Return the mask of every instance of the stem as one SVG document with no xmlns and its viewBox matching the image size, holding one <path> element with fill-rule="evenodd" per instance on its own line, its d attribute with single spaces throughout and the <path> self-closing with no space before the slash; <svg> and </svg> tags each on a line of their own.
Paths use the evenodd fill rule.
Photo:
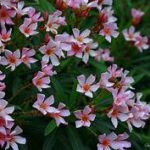
<svg viewBox="0 0 150 150">
<path fill-rule="evenodd" d="M 37 116 L 41 116 L 41 115 L 38 111 L 34 110 L 33 111 L 25 112 L 17 112 L 13 114 L 15 115 L 19 115 L 17 114 L 22 115 L 28 115 Z"/>
<path fill-rule="evenodd" d="M 87 127 L 87 131 L 88 130 L 97 138 L 98 137 L 97 133 L 96 133 L 91 129 Z"/>
<path fill-rule="evenodd" d="M 30 82 L 29 84 L 28 84 L 24 86 L 19 90 L 10 98 L 9 97 L 8 102 L 10 102 L 18 95 L 24 90 L 32 85 Z"/>
</svg>

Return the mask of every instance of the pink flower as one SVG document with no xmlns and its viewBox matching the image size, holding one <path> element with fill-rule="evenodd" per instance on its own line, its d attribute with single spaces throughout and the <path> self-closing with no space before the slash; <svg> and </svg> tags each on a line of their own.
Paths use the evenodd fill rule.
<svg viewBox="0 0 150 150">
<path fill-rule="evenodd" d="M 29 10 L 33 8 L 31 7 L 25 7 L 24 9 L 24 1 L 19 1 L 21 2 L 18 2 L 16 7 L 13 8 L 15 9 L 18 16 L 20 17 L 26 14 L 28 14 L 28 12 L 31 11 Z"/>
<path fill-rule="evenodd" d="M 105 88 L 111 92 L 115 89 L 115 90 L 120 91 L 122 89 L 126 90 L 126 89 L 130 88 L 131 90 L 132 86 L 131 85 L 134 81 L 134 79 L 132 78 L 133 77 L 127 76 L 129 72 L 130 71 L 125 70 L 124 73 L 122 68 L 120 69 L 119 70 L 116 64 L 114 64 L 108 68 L 108 72 L 103 73 L 102 72 L 101 77 L 99 85 L 100 83 L 100 87 Z"/>
<path fill-rule="evenodd" d="M 130 101 L 132 98 L 133 100 L 134 94 L 133 92 L 129 90 L 126 91 L 123 89 L 118 92 L 117 90 L 113 90 L 111 91 L 113 96 L 114 104 L 118 106 L 122 105 L 125 106 L 129 100 Z"/>
<path fill-rule="evenodd" d="M 96 51 L 96 55 L 95 58 L 97 61 L 101 61 L 102 60 L 108 62 L 113 62 L 114 61 L 114 57 L 111 57 L 110 54 L 110 50 L 108 49 L 100 49 Z"/>
<path fill-rule="evenodd" d="M 125 140 L 130 136 L 126 133 L 122 133 L 124 134 L 119 134 L 117 138 L 113 143 L 111 147 L 116 150 L 125 150 L 125 148 L 130 148 L 131 147 L 131 143 Z"/>
<path fill-rule="evenodd" d="M 53 107 L 50 106 L 54 103 L 54 97 L 53 96 L 49 96 L 49 97 L 45 99 L 45 95 L 43 94 L 37 94 L 37 99 L 35 103 L 34 102 L 33 107 L 40 111 L 42 114 L 47 115 L 45 114 L 50 113 L 58 112 L 59 111 L 55 111 L 57 110 Z"/>
<path fill-rule="evenodd" d="M 48 85 L 50 82 L 50 78 L 46 76 L 45 77 L 45 73 L 39 71 L 36 76 L 32 79 L 32 81 L 35 87 L 36 86 L 37 87 L 40 92 L 41 92 L 43 88 L 47 88 L 51 87 Z"/>
<path fill-rule="evenodd" d="M 6 141 L 6 129 L 4 127 L 0 127 L 0 146 L 3 147 Z"/>
<path fill-rule="evenodd" d="M 87 96 L 91 98 L 93 97 L 93 93 L 91 92 L 96 92 L 99 87 L 98 84 L 92 84 L 94 83 L 96 78 L 94 77 L 96 76 L 91 75 L 86 79 L 84 75 L 81 75 L 77 77 L 79 84 L 77 86 L 77 91 L 81 93 L 83 93 Z"/>
<path fill-rule="evenodd" d="M 99 144 L 97 144 L 97 149 L 100 150 L 110 150 L 111 148 L 115 150 L 124 150 L 124 148 L 129 148 L 131 147 L 131 143 L 125 140 L 129 137 L 127 133 L 125 133 L 117 135 L 113 132 L 111 134 L 107 135 L 106 134 L 100 135 L 98 139 L 99 139 Z"/>
<path fill-rule="evenodd" d="M 17 144 L 25 144 L 26 143 L 26 139 L 24 137 L 17 135 L 23 132 L 21 128 L 18 126 L 12 131 L 9 131 L 7 134 L 7 138 L 5 150 L 6 148 L 6 150 L 9 149 L 11 146 L 13 150 L 18 150 L 19 149 Z"/>
<path fill-rule="evenodd" d="M 5 94 L 5 92 L 1 91 L 0 92 L 0 99 L 4 98 Z"/>
<path fill-rule="evenodd" d="M 2 42 L 6 42 L 10 41 L 11 37 L 10 38 L 12 30 L 10 27 L 9 31 L 7 31 L 5 26 L 6 25 L 2 26 L 2 29 L 0 35 L 0 39 Z"/>
<path fill-rule="evenodd" d="M 141 21 L 142 17 L 144 14 L 145 13 L 140 10 L 133 8 L 131 11 L 132 19 L 133 25 L 138 25 Z"/>
<path fill-rule="evenodd" d="M 137 95 L 137 99 L 133 104 L 133 102 L 130 104 L 129 105 L 130 108 L 131 106 L 130 111 L 129 117 L 127 121 L 128 127 L 130 131 L 131 132 L 133 128 L 131 127 L 134 126 L 137 128 L 143 128 L 145 126 L 145 122 L 148 118 L 149 120 L 150 114 L 150 105 L 146 104 L 145 102 L 141 102 L 140 99 L 142 95 L 138 93 Z"/>
<path fill-rule="evenodd" d="M 11 0 L 1 0 L 0 3 L 1 5 L 6 7 L 9 8 L 11 7 Z"/>
<path fill-rule="evenodd" d="M 31 56 L 34 56 L 35 54 L 35 50 L 34 49 L 24 48 L 22 50 L 22 57 L 21 58 L 22 62 L 30 68 L 31 68 L 31 64 L 36 62 L 37 60 Z"/>
<path fill-rule="evenodd" d="M 82 110 L 84 111 L 79 110 L 75 111 L 74 114 L 78 120 L 74 123 L 76 123 L 76 128 L 79 128 L 83 126 L 88 127 L 90 127 L 91 123 L 91 121 L 94 121 L 96 116 L 96 115 L 92 113 L 92 109 L 88 106 L 87 106 Z"/>
<path fill-rule="evenodd" d="M 0 83 L 0 91 L 3 91 L 6 87 L 5 83 L 1 82 Z"/>
<path fill-rule="evenodd" d="M 101 7 L 98 7 L 99 12 L 99 16 L 98 20 L 99 18 L 99 23 L 103 25 L 106 24 L 113 23 L 117 21 L 117 18 L 113 16 L 114 12 L 111 7 L 104 7 L 102 10 Z"/>
<path fill-rule="evenodd" d="M 46 64 L 48 63 L 42 62 L 42 72 L 46 74 L 44 75 L 52 76 L 58 73 L 55 72 L 57 71 L 53 71 L 53 65 L 49 64 L 50 65 Z"/>
<path fill-rule="evenodd" d="M 63 51 L 67 51 L 67 52 L 71 50 L 72 49 L 71 46 L 73 40 L 73 36 L 68 35 L 70 34 L 64 33 L 62 34 L 58 34 L 55 36 L 55 40 L 53 41 L 55 41 L 57 46 Z"/>
<path fill-rule="evenodd" d="M 0 71 L 0 81 L 4 80 L 5 78 L 7 76 Z"/>
<path fill-rule="evenodd" d="M 80 9 L 78 10 L 82 9 L 80 10 L 94 7 L 97 7 L 97 0 L 96 1 L 94 0 L 95 1 L 83 0 L 66 0 L 66 4 L 70 7 L 72 7 L 74 9 Z"/>
<path fill-rule="evenodd" d="M 61 17 L 62 13 L 62 12 L 57 10 L 56 12 L 55 12 L 51 15 L 49 15 L 48 20 L 46 26 L 45 24 L 46 30 L 47 32 L 51 31 L 53 34 L 57 34 L 57 31 L 60 26 L 62 26 L 66 25 L 65 17 Z"/>
<path fill-rule="evenodd" d="M 72 42 L 77 42 L 78 44 L 82 44 L 86 43 L 84 44 L 92 42 L 92 39 L 88 38 L 88 36 L 89 36 L 91 31 L 88 29 L 84 30 L 81 34 L 80 31 L 80 30 L 76 28 L 74 28 L 73 31 L 74 37 L 74 41 Z"/>
<path fill-rule="evenodd" d="M 34 30 L 38 29 L 37 28 L 37 23 L 33 23 L 30 19 L 25 19 L 24 22 L 19 28 L 21 32 L 22 33 L 27 37 L 38 34 L 38 32 Z"/>
<path fill-rule="evenodd" d="M 85 45 L 83 50 L 84 50 L 83 58 L 82 59 L 84 63 L 87 63 L 89 59 L 89 56 L 93 56 L 92 57 L 96 56 L 96 51 L 93 49 L 95 49 L 99 46 L 97 45 L 99 44 L 91 42 L 86 44 Z"/>
<path fill-rule="evenodd" d="M 71 45 L 71 49 L 67 52 L 67 56 L 75 56 L 79 58 L 82 58 L 83 52 L 83 50 L 84 46 L 77 43 L 72 43 Z"/>
<path fill-rule="evenodd" d="M 126 41 L 136 41 L 136 37 L 139 36 L 140 33 L 138 32 L 135 33 L 135 27 L 133 26 L 131 26 L 128 31 L 127 29 L 123 30 L 123 34 Z"/>
<path fill-rule="evenodd" d="M 129 111 L 128 106 L 118 106 L 114 104 L 112 108 L 110 110 L 107 115 L 110 119 L 111 117 L 111 120 L 115 128 L 117 128 L 118 124 L 118 119 L 122 122 L 127 121 L 127 120 L 129 117 Z"/>
<path fill-rule="evenodd" d="M 63 108 L 66 106 L 66 105 L 62 103 L 59 103 L 57 110 L 59 112 L 49 113 L 48 116 L 54 118 L 58 127 L 60 124 L 63 124 L 67 125 L 68 124 L 64 119 L 64 117 L 66 117 L 70 115 L 70 111 L 66 109 Z"/>
<path fill-rule="evenodd" d="M 111 146 L 112 144 L 113 146 L 113 142 L 116 138 L 117 140 L 117 135 L 116 134 L 112 132 L 112 133 L 108 135 L 104 134 L 103 135 L 99 135 L 98 140 L 99 140 L 99 144 L 97 144 L 97 149 L 100 150 L 110 150 Z"/>
<path fill-rule="evenodd" d="M 141 101 L 142 93 L 137 93 L 136 96 L 136 101 L 135 106 L 139 108 L 139 112 L 138 115 L 144 120 L 145 120 L 149 119 L 150 115 L 150 104 L 145 103 L 147 102 Z"/>
<path fill-rule="evenodd" d="M 48 61 L 51 60 L 52 65 L 57 66 L 60 64 L 59 59 L 58 61 L 58 57 L 61 57 L 61 52 L 59 48 L 53 40 L 50 40 L 47 45 L 45 45 L 39 48 L 39 51 L 43 54 L 45 55 L 42 57 L 42 61 L 46 63 L 50 62 Z"/>
<path fill-rule="evenodd" d="M 2 81 L 5 79 L 5 75 L 0 71 L 0 99 L 4 97 L 5 94 L 6 93 L 2 92 L 6 87 L 5 83 L 1 82 Z"/>
<path fill-rule="evenodd" d="M 11 8 L 15 6 L 16 4 L 15 5 L 16 0 L 1 0 L 0 3 L 1 5 L 6 7 L 7 8 Z"/>
<path fill-rule="evenodd" d="M 5 6 L 1 6 L 0 11 L 0 24 L 4 24 L 2 25 L 7 24 L 11 25 L 14 24 L 12 20 L 13 17 L 15 17 L 16 13 L 14 10 L 6 8 Z"/>
<path fill-rule="evenodd" d="M 109 71 L 101 74 L 100 85 L 101 88 L 106 88 L 107 89 L 111 87 L 113 87 L 114 84 L 115 86 L 115 82 L 114 82 L 116 78 L 120 78 L 121 76 L 121 74 L 123 70 L 122 68 L 120 69 L 117 68 L 119 67 L 115 64 L 114 64 L 107 69 Z"/>
<path fill-rule="evenodd" d="M 111 42 L 111 36 L 115 38 L 118 37 L 119 33 L 119 32 L 116 31 L 118 28 L 116 23 L 111 23 L 107 24 L 104 24 L 104 28 L 101 30 L 100 30 L 99 34 L 106 37 L 104 38 L 109 42 Z"/>
<path fill-rule="evenodd" d="M 140 52 L 144 52 L 142 51 L 145 50 L 149 48 L 148 42 L 148 38 L 146 36 L 144 37 L 140 35 L 136 37 L 135 44 L 134 45 L 138 48 Z"/>
<path fill-rule="evenodd" d="M 14 107 L 7 107 L 8 103 L 8 102 L 2 99 L 0 99 L 0 116 L 4 118 L 6 122 L 9 121 L 13 121 L 13 118 L 9 115 L 13 113 L 14 109 Z"/>
<path fill-rule="evenodd" d="M 79 8 L 81 4 L 82 0 L 66 0 L 66 2 L 68 5 L 69 6 L 75 9 L 75 8 Z"/>
<path fill-rule="evenodd" d="M 34 23 L 41 22 L 44 20 L 42 16 L 41 18 L 41 14 L 39 11 L 37 14 L 35 8 L 30 7 L 32 8 L 29 7 L 28 16 L 30 17 L 25 19 L 32 21 L 30 22 Z"/>
<path fill-rule="evenodd" d="M 8 65 L 7 68 L 11 67 L 11 71 L 14 71 L 17 66 L 21 64 L 20 55 L 20 50 L 15 50 L 17 51 L 12 52 L 8 50 L 6 50 L 5 53 L 5 57 L 2 57 L 0 63 L 3 65 Z"/>
</svg>

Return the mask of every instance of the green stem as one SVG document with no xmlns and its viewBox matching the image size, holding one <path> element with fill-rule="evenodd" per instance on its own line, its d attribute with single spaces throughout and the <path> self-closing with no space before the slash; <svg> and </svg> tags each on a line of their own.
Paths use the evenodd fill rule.
<svg viewBox="0 0 150 150">
<path fill-rule="evenodd" d="M 9 97 L 8 102 L 10 102 L 17 96 L 24 90 L 32 85 L 30 82 L 29 84 L 28 84 L 24 86 L 19 90 L 10 98 Z"/>
</svg>

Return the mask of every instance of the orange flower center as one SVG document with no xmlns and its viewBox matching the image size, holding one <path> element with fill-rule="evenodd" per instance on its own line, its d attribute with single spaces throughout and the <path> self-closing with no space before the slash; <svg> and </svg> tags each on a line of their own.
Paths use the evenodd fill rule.
<svg viewBox="0 0 150 150">
<path fill-rule="evenodd" d="M 47 108 L 47 104 L 43 103 L 42 102 L 40 106 L 42 109 L 46 109 Z"/>
<path fill-rule="evenodd" d="M 82 121 L 88 121 L 89 120 L 88 115 L 84 114 L 82 117 Z"/>
<path fill-rule="evenodd" d="M 130 33 L 128 36 L 129 39 L 132 39 L 133 37 L 132 33 L 131 35 Z"/>
<path fill-rule="evenodd" d="M 51 49 L 47 49 L 46 52 L 46 54 L 50 56 L 51 55 L 53 54 L 53 50 Z"/>
<path fill-rule="evenodd" d="M 2 11 L 0 15 L 1 18 L 6 18 L 7 16 L 7 12 L 6 11 Z"/>
<path fill-rule="evenodd" d="M 24 31 L 27 35 L 28 34 L 30 33 L 30 28 L 25 28 Z"/>
<path fill-rule="evenodd" d="M 2 37 L 3 40 L 6 40 L 10 37 L 6 34 L 3 34 Z"/>
<path fill-rule="evenodd" d="M 86 52 L 88 53 L 90 51 L 90 47 L 86 46 L 85 51 Z"/>
<path fill-rule="evenodd" d="M 90 85 L 88 84 L 84 84 L 83 87 L 84 91 L 86 92 L 90 89 Z"/>
<path fill-rule="evenodd" d="M 118 112 L 119 113 L 117 109 L 115 110 L 113 110 L 112 115 L 113 116 L 118 116 Z"/>
<path fill-rule="evenodd" d="M 35 83 L 39 86 L 41 86 L 43 84 L 42 79 L 37 79 L 39 80 Z"/>
<path fill-rule="evenodd" d="M 8 59 L 9 62 L 13 64 L 15 64 L 16 60 L 17 59 L 13 56 L 9 56 Z"/>
<path fill-rule="evenodd" d="M 80 47 L 76 44 L 72 44 L 72 50 L 76 53 L 80 51 Z"/>
<path fill-rule="evenodd" d="M 104 30 L 105 34 L 110 35 L 110 33 L 111 33 L 109 28 L 105 28 Z"/>
<path fill-rule="evenodd" d="M 109 146 L 110 143 L 108 139 L 104 139 L 102 142 L 102 145 L 105 147 Z"/>
<path fill-rule="evenodd" d="M 24 60 L 22 61 L 27 63 L 29 60 L 30 59 L 26 56 L 24 56 L 22 60 Z"/>
<path fill-rule="evenodd" d="M 5 140 L 6 136 L 2 133 L 0 131 L 0 140 L 3 141 Z"/>
<path fill-rule="evenodd" d="M 78 36 L 77 39 L 77 41 L 82 42 L 83 42 L 83 38 L 80 36 Z"/>
</svg>

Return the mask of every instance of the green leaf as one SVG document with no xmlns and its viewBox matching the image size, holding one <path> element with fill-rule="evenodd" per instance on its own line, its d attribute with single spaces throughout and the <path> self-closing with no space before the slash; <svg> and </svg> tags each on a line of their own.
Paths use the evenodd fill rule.
<svg viewBox="0 0 150 150">
<path fill-rule="evenodd" d="M 76 130 L 72 127 L 68 127 L 68 134 L 69 140 L 71 144 L 72 148 L 72 150 L 83 150 L 84 149 L 83 146 L 82 142 L 78 135 Z"/>
<path fill-rule="evenodd" d="M 76 91 L 77 85 L 77 81 L 75 79 L 73 86 L 70 96 L 70 100 L 69 98 L 70 102 L 69 100 L 69 106 L 71 107 L 75 105 L 77 99 L 78 93 Z"/>
<path fill-rule="evenodd" d="M 51 4 L 46 0 L 39 0 L 39 8 L 43 11 L 48 11 L 49 13 L 53 13 L 55 10 L 54 6 Z"/>
<path fill-rule="evenodd" d="M 57 131 L 54 131 L 52 134 L 52 135 L 47 136 L 47 137 L 44 142 L 44 144 L 42 150 L 53 150 L 54 147 L 57 140 Z"/>
<path fill-rule="evenodd" d="M 12 90 L 13 96 L 22 86 L 22 82 L 20 78 L 16 77 L 13 82 L 13 86 Z"/>
<path fill-rule="evenodd" d="M 45 134 L 43 135 L 47 136 L 48 135 L 57 127 L 55 121 L 53 119 L 52 122 L 51 120 L 45 129 Z"/>
<path fill-rule="evenodd" d="M 114 129 L 114 128 L 112 124 L 111 123 L 108 118 L 104 117 L 98 116 L 97 117 L 93 123 L 93 127 L 95 128 L 102 133 L 110 133 L 112 129 L 113 131 Z"/>
<path fill-rule="evenodd" d="M 91 59 L 89 62 L 92 66 L 96 68 L 99 73 L 105 72 L 107 69 L 105 63 L 101 61 L 99 62 L 96 61 Z"/>
<path fill-rule="evenodd" d="M 53 77 L 51 79 L 53 85 L 56 92 L 56 95 L 57 99 L 62 100 L 60 101 L 65 100 L 63 101 L 67 100 L 67 98 L 64 92 L 64 89 L 62 85 L 59 80 Z"/>
</svg>

